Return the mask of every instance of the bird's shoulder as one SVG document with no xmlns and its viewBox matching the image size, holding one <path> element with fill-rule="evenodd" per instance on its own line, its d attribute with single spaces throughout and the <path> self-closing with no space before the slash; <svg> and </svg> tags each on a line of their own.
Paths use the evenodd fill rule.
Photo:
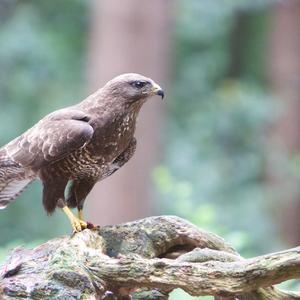
<svg viewBox="0 0 300 300">
<path fill-rule="evenodd" d="M 76 108 L 77 107 L 67 107 L 55 111 L 49 114 L 39 121 L 41 122 L 54 121 L 71 120 L 75 120 L 87 122 L 91 121 L 92 115 L 87 112 L 84 111 Z"/>
</svg>

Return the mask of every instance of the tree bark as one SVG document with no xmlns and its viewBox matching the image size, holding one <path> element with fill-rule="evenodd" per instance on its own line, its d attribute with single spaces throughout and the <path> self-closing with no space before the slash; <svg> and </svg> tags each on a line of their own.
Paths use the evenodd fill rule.
<svg viewBox="0 0 300 300">
<path fill-rule="evenodd" d="M 107 226 L 92 230 L 85 230 L 71 237 L 64 237 L 52 240 L 32 250 L 18 248 L 13 251 L 0 269 L 0 299 L 124 299 L 168 299 L 169 292 L 178 287 L 195 296 L 214 295 L 217 300 L 238 299 L 242 300 L 267 299 L 300 299 L 300 295 L 290 292 L 283 292 L 271 286 L 284 281 L 300 277 L 300 247 L 249 259 L 244 259 L 220 237 L 200 229 L 181 218 L 170 216 L 148 218 L 133 222 L 114 226 Z"/>
<path fill-rule="evenodd" d="M 169 37 L 170 33 L 169 27 L 170 17 L 170 0 L 157 0 L 141 2 L 137 0 L 127 0 L 126 4 L 116 0 L 103 0 L 101 1 L 92 1 L 91 10 L 91 24 L 89 50 L 88 77 L 89 87 L 91 91 L 98 88 L 113 77 L 122 73 L 136 72 L 150 77 L 164 87 L 167 81 Z M 134 156 L 126 166 L 110 177 L 96 186 L 90 195 L 87 204 L 87 210 L 90 220 L 96 224 L 113 224 L 151 215 L 150 195 L 151 187 L 151 170 L 158 161 L 161 151 L 163 108 L 163 104 L 155 99 L 151 99 L 143 108 L 137 126 L 137 150 Z"/>
</svg>

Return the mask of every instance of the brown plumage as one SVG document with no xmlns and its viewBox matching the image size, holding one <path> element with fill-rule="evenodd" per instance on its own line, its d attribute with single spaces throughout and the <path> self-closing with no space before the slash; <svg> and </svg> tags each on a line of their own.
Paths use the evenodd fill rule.
<svg viewBox="0 0 300 300">
<path fill-rule="evenodd" d="M 115 172 L 131 158 L 135 151 L 136 143 L 134 136 L 137 116 L 141 107 L 148 97 L 156 94 L 163 97 L 163 91 L 154 81 L 139 74 L 130 73 L 121 75 L 111 80 L 103 87 L 77 105 L 58 110 L 48 115 L 27 131 L 0 149 L 0 208 L 4 208 L 20 194 L 31 181 L 40 178 L 43 184 L 43 203 L 46 210 L 50 215 L 58 207 L 63 208 L 69 217 L 74 230 L 78 231 L 86 227 L 86 223 L 72 216 L 67 207 L 76 207 L 81 212 L 86 197 L 96 182 L 101 180 Z M 64 196 L 66 187 L 69 182 L 71 182 L 67 200 Z"/>
</svg>

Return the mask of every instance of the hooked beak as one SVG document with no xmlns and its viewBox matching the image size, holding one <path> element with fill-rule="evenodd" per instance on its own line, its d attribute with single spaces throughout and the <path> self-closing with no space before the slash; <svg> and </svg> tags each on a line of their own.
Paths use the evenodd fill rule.
<svg viewBox="0 0 300 300">
<path fill-rule="evenodd" d="M 158 85 L 159 84 L 153 83 L 152 91 L 153 95 L 156 95 L 161 96 L 162 100 L 164 97 L 164 93 L 163 89 Z"/>
</svg>

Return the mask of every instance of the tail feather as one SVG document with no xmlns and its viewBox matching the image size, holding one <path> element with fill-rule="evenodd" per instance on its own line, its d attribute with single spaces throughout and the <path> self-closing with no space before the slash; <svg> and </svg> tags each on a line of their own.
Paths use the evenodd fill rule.
<svg viewBox="0 0 300 300">
<path fill-rule="evenodd" d="M 5 148 L 1 148 L 3 149 L 0 149 L 0 168 L 12 165 L 14 163 L 7 154 Z"/>
<path fill-rule="evenodd" d="M 32 179 L 24 179 L 22 180 L 17 180 L 11 181 L 1 190 L 0 195 L 0 209 L 4 209 L 4 208 L 18 197 L 32 181 Z"/>
<path fill-rule="evenodd" d="M 30 177 L 29 177 L 25 169 L 11 160 L 4 149 L 0 149 L 0 209 L 4 208 L 19 196 L 22 191 L 35 179 Z"/>
</svg>

